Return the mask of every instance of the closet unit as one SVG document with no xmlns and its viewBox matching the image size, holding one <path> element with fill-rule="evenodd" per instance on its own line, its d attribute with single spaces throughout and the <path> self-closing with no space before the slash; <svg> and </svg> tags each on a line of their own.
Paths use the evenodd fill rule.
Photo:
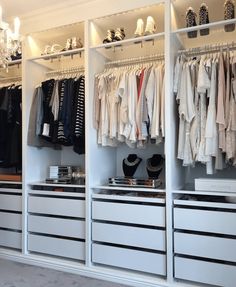
<svg viewBox="0 0 236 287">
<path fill-rule="evenodd" d="M 100 114 L 94 120 L 94 109 L 89 109 L 89 116 L 91 132 L 89 140 L 89 148 L 90 152 L 88 165 L 90 166 L 89 177 L 92 204 L 91 209 L 92 223 L 91 234 L 92 242 L 91 261 L 98 268 L 116 267 L 129 271 L 139 271 L 145 274 L 166 276 L 165 211 L 165 172 L 161 173 L 163 185 L 157 188 L 143 187 L 124 187 L 117 185 L 109 185 L 109 178 L 123 177 L 122 164 L 129 154 L 135 154 L 142 160 L 134 176 L 148 179 L 146 168 L 146 160 L 154 154 L 161 154 L 164 158 L 164 138 L 160 144 L 152 144 L 149 139 L 143 148 L 138 148 L 138 138 L 133 137 L 133 142 L 129 141 L 128 135 L 126 142 L 119 139 L 120 128 L 119 123 L 112 122 L 120 117 L 114 114 L 120 112 L 118 105 L 123 99 L 118 99 L 112 110 L 108 110 L 109 115 L 104 114 L 107 112 L 103 105 L 104 101 L 102 89 L 109 91 L 113 86 L 102 86 L 102 79 L 106 77 L 106 71 L 111 77 L 117 75 L 116 81 L 120 84 L 120 77 L 128 76 L 131 70 L 141 73 L 142 68 L 158 65 L 164 65 L 164 21 L 165 5 L 160 2 L 159 4 L 118 14 L 96 19 L 89 22 L 90 47 L 88 60 L 89 67 L 90 97 L 95 101 L 94 106 L 100 105 Z M 136 38 L 134 34 L 137 26 L 138 19 L 143 19 L 145 24 L 149 15 L 155 19 L 157 30 L 148 35 L 143 34 Z M 103 43 L 109 29 L 117 30 L 117 26 L 124 28 L 125 36 L 124 40 L 108 43 Z M 119 88 L 108 95 L 106 101 L 115 101 L 116 93 L 119 94 Z M 105 122 L 101 119 L 108 118 L 109 126 L 104 128 Z M 159 85 L 164 86 L 164 78 Z M 97 96 L 99 104 L 95 102 Z"/>
<path fill-rule="evenodd" d="M 20 252 L 22 248 L 22 183 L 21 179 L 22 165 L 22 153 L 21 134 L 22 130 L 21 109 L 21 60 L 15 60 L 9 65 L 7 69 L 0 69 L 0 88 L 1 98 L 0 102 L 1 126 L 1 148 L 0 171 L 0 215 L 1 219 L 0 226 L 0 247 L 5 249 L 5 248 L 14 250 Z"/>
<path fill-rule="evenodd" d="M 235 210 L 235 193 L 231 193 L 226 187 L 225 192 L 219 192 L 210 190 L 202 191 L 195 191 L 195 181 L 199 178 L 220 179 L 235 179 L 235 167 L 228 162 L 224 169 L 214 172 L 216 153 L 213 157 L 213 171 L 209 171 L 207 163 L 196 162 L 194 167 L 182 167 L 184 161 L 176 159 L 178 152 L 178 132 L 181 132 L 181 124 L 172 139 L 175 147 L 175 160 L 176 165 L 171 168 L 173 173 L 172 182 L 173 226 L 174 274 L 176 280 L 185 280 L 219 286 L 235 286 L 235 256 L 234 252 L 235 236 L 234 232 Z M 209 129 L 204 122 L 209 116 L 216 114 L 214 123 L 218 131 L 219 127 L 217 115 L 220 107 L 219 100 L 221 89 L 218 83 L 224 83 L 218 74 L 221 59 L 220 55 L 224 52 L 225 70 L 227 66 L 227 56 L 234 47 L 232 41 L 235 37 L 235 31 L 225 32 L 225 25 L 235 23 L 235 19 L 224 21 L 224 1 L 208 1 L 210 24 L 198 25 L 200 16 L 196 16 L 197 26 L 185 28 L 185 18 L 180 16 L 185 14 L 188 6 L 192 6 L 197 15 L 201 5 L 200 1 L 177 1 L 172 3 L 172 23 L 171 38 L 172 54 L 170 60 L 172 64 L 173 84 L 172 88 L 173 94 L 173 106 L 178 96 L 176 78 L 177 71 L 174 69 L 177 57 L 182 56 L 183 61 L 189 63 L 189 67 L 193 67 L 193 63 L 197 63 L 198 81 L 195 87 L 191 87 L 193 98 L 189 89 L 188 101 L 195 100 L 194 117 L 199 119 L 201 123 L 200 134 L 200 140 L 203 150 L 203 156 L 207 152 L 205 140 L 205 128 Z M 211 74 L 216 64 L 217 80 L 215 84 L 215 90 L 211 87 L 201 95 L 199 90 L 201 73 L 201 61 L 205 61 L 204 67 L 209 67 L 209 76 L 212 85 L 215 74 Z M 180 118 L 179 112 L 183 107 L 176 104 L 177 110 L 173 115 L 173 120 Z M 202 29 L 208 29 L 208 35 L 201 36 Z M 227 83 L 221 93 L 227 94 Z M 208 107 L 214 99 L 213 110 Z M 199 94 L 199 106 L 195 103 Z M 221 107 L 226 108 L 227 104 L 224 102 Z M 200 145 L 198 151 L 197 159 L 201 158 L 199 155 Z M 227 82 L 227 69 L 224 73 Z M 235 60 L 231 56 L 231 64 Z M 194 136 L 191 129 L 189 135 Z M 192 129 L 194 123 L 190 121 Z M 213 125 L 211 131 L 215 130 Z M 227 128 L 223 131 L 227 133 Z"/>
<path fill-rule="evenodd" d="M 26 76 L 25 83 L 26 102 L 32 105 L 27 104 L 25 136 L 25 184 L 26 194 L 25 203 L 27 207 L 27 213 L 25 225 L 27 236 L 25 250 L 31 254 L 43 254 L 47 256 L 55 256 L 67 259 L 85 262 L 85 184 L 66 184 L 46 183 L 46 179 L 49 178 L 49 166 L 74 166 L 79 167 L 81 171 L 85 172 L 85 160 L 84 147 L 85 143 L 81 142 L 80 150 L 75 152 L 75 144 L 71 142 L 72 134 L 77 127 L 77 118 L 74 118 L 74 122 L 70 123 L 72 116 L 67 118 L 67 132 L 72 132 L 67 137 L 64 127 L 61 123 L 62 108 L 69 106 L 77 109 L 78 102 L 84 100 L 85 94 L 82 99 L 77 98 L 84 89 L 84 23 L 70 25 L 35 33 L 27 36 L 25 56 L 26 57 L 25 74 L 34 76 L 30 79 Z M 46 141 L 35 139 L 35 131 L 30 133 L 32 124 L 30 119 L 33 107 L 36 113 L 38 107 L 32 106 L 40 101 L 32 98 L 38 96 L 37 89 L 41 88 L 44 94 L 43 103 L 44 113 L 42 117 L 46 117 L 45 112 L 49 106 L 44 107 L 52 98 L 52 85 L 57 93 L 58 107 L 54 107 L 54 124 L 44 119 L 42 135 L 48 137 Z M 47 123 L 54 128 L 53 133 L 56 137 L 47 134 Z M 72 89 L 70 85 L 74 87 L 78 84 L 78 89 Z M 72 98 L 76 90 L 76 101 Z"/>
<path fill-rule="evenodd" d="M 199 64 L 204 55 L 208 62 L 208 67 L 212 68 L 212 63 L 220 59 L 220 52 L 227 53 L 235 47 L 231 40 L 235 38 L 236 30 L 226 33 L 224 25 L 236 24 L 236 19 L 224 20 L 224 0 L 207 0 L 210 24 L 199 25 L 199 16 L 195 17 L 197 26 L 186 28 L 186 11 L 190 5 L 198 15 L 201 2 L 192 0 L 159 0 L 116 1 L 100 0 L 81 4 L 78 10 L 71 6 L 62 11 L 54 11 L 49 19 L 59 19 L 57 15 L 62 15 L 61 24 L 69 22 L 68 15 L 76 22 L 64 26 L 48 21 L 48 30 L 40 31 L 40 27 L 26 36 L 23 48 L 22 82 L 23 97 L 23 180 L 18 182 L 0 182 L 0 236 L 1 256 L 39 265 L 58 269 L 135 286 L 198 286 L 202 284 L 230 287 L 235 285 L 235 192 L 197 191 L 194 185 L 197 178 L 216 179 L 236 179 L 234 166 L 227 163 L 227 168 L 208 175 L 206 165 L 196 160 L 195 167 L 183 165 L 183 159 L 178 155 L 180 123 L 178 92 L 176 78 L 176 63 L 179 56 L 187 63 Z M 32 105 L 35 101 L 36 92 L 43 88 L 46 81 L 74 78 L 78 81 L 82 75 L 86 91 L 83 109 L 83 120 L 76 118 L 83 126 L 81 145 L 77 146 L 46 142 L 42 145 L 34 145 L 28 140 L 32 125 Z M 49 174 L 49 166 L 79 166 L 86 176 L 86 182 L 81 184 L 62 184 L 45 181 Z M 143 180 L 142 185 L 118 185 L 118 181 L 130 172 L 135 172 L 135 177 Z M 132 91 L 131 78 L 136 85 L 136 101 L 130 102 L 124 95 L 127 90 Z M 150 159 L 154 156 L 160 160 L 159 170 L 150 169 Z M 203 119 L 207 114 L 210 100 L 207 99 L 205 109 L 193 108 L 203 113 Z M 159 173 L 157 181 L 148 180 L 153 171 Z M 14 73 L 5 77 L 15 77 L 20 70 L 15 64 Z M 154 19 L 156 26 L 145 32 L 147 22 L 152 25 Z M 48 126 L 44 125 L 43 135 L 48 135 Z M 109 42 L 109 36 L 122 39 Z M 143 95 L 148 102 L 141 102 Z M 192 96 L 196 99 L 191 85 Z M 198 135 L 205 132 L 200 129 Z"/>
</svg>

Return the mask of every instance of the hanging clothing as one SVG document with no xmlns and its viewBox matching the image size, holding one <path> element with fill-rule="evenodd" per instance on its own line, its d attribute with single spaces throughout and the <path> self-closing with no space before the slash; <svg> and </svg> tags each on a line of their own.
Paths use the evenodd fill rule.
<svg viewBox="0 0 236 287">
<path fill-rule="evenodd" d="M 84 76 L 80 75 L 78 78 L 50 79 L 42 82 L 40 86 L 36 88 L 31 107 L 28 134 L 28 145 L 39 147 L 48 146 L 58 149 L 59 145 L 72 146 L 75 152 L 81 154 L 85 154 L 85 130 L 84 125 L 85 117 L 84 113 L 85 99 L 85 91 Z"/>
<path fill-rule="evenodd" d="M 0 151 L 0 168 L 9 168 L 13 167 L 21 170 L 22 166 L 22 108 L 21 110 L 22 102 L 22 91 L 21 86 L 16 84 L 0 88 Z"/>
<path fill-rule="evenodd" d="M 212 174 L 216 170 L 220 170 L 229 165 L 235 165 L 236 161 L 236 119 L 235 82 L 236 71 L 235 58 L 228 53 L 221 52 L 212 56 L 203 56 L 192 59 L 181 56 L 177 58 L 175 67 L 174 82 L 174 93 L 179 106 L 179 123 L 178 152 L 177 157 L 182 160 L 184 166 L 190 166 L 194 167 L 197 161 L 206 165 L 206 174 Z"/>
<path fill-rule="evenodd" d="M 94 101 L 94 126 L 97 131 L 97 143 L 103 146 L 116 146 L 120 143 L 125 142 L 130 148 L 143 148 L 151 140 L 158 144 L 164 140 L 164 112 L 165 108 L 164 93 L 164 65 L 160 62 L 155 62 L 157 63 L 129 66 L 106 69 L 101 73 L 95 76 Z"/>
</svg>

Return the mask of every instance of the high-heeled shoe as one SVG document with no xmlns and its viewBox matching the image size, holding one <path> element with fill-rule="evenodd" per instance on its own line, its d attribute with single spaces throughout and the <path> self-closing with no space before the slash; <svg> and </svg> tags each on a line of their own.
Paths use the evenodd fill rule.
<svg viewBox="0 0 236 287">
<path fill-rule="evenodd" d="M 199 10 L 199 25 L 209 24 L 207 23 L 209 23 L 209 19 L 208 6 L 204 3 L 202 3 Z M 207 29 L 202 29 L 200 30 L 200 34 L 201 36 L 208 35 L 209 33 L 209 28 L 205 28 Z"/>
<path fill-rule="evenodd" d="M 234 19 L 235 17 L 235 4 L 234 0 L 226 0 L 224 4 L 224 19 L 227 20 Z M 235 25 L 233 22 L 232 24 L 228 24 L 224 26 L 225 33 L 226 32 L 231 32 L 235 30 Z"/>
<path fill-rule="evenodd" d="M 193 27 L 197 25 L 196 22 L 196 16 L 197 16 L 192 7 L 189 7 L 186 12 L 186 26 L 189 27 Z M 197 36 L 197 31 L 192 31 L 187 33 L 189 39 L 190 38 L 196 38 Z"/>
<path fill-rule="evenodd" d="M 137 25 L 136 29 L 134 33 L 134 37 L 139 37 L 143 36 L 144 30 L 144 23 L 143 19 L 139 18 L 137 21 Z"/>
<path fill-rule="evenodd" d="M 72 49 L 78 49 L 83 47 L 83 45 L 80 38 L 73 37 L 72 40 L 72 44 L 71 42 Z"/>
<path fill-rule="evenodd" d="M 115 33 L 113 41 L 120 41 L 124 39 L 125 37 L 125 35 L 124 28 L 117 28 L 115 32 Z"/>
<path fill-rule="evenodd" d="M 147 19 L 146 26 L 144 34 L 145 36 L 148 35 L 154 34 L 156 30 L 156 26 L 155 21 L 152 16 L 148 16 Z"/>
<path fill-rule="evenodd" d="M 113 42 L 114 41 L 115 31 L 113 29 L 109 29 L 108 31 L 107 29 L 107 35 L 105 39 L 103 41 L 104 44 Z"/>
</svg>

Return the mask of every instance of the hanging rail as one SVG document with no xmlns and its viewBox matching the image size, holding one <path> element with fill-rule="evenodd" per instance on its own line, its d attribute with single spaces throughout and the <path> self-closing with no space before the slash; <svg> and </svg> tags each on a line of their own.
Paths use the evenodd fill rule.
<svg viewBox="0 0 236 287">
<path fill-rule="evenodd" d="M 202 47 L 190 48 L 191 49 L 182 50 L 178 51 L 178 54 L 184 55 L 188 56 L 201 55 L 209 53 L 214 53 L 222 51 L 231 51 L 236 49 L 236 43 L 232 42 L 233 43 L 225 43 L 209 45 L 206 45 Z"/>
<path fill-rule="evenodd" d="M 164 59 L 164 54 L 155 54 L 153 55 L 145 56 L 134 58 L 118 60 L 109 62 L 108 62 L 104 65 L 107 67 L 116 66 L 125 65 L 141 63 L 153 61 L 162 60 Z"/>
<path fill-rule="evenodd" d="M 14 77 L 10 77 L 4 78 L 0 78 L 0 83 L 3 82 L 5 83 L 10 82 L 17 82 L 22 81 L 22 77 L 21 76 L 18 76 Z"/>
<path fill-rule="evenodd" d="M 84 70 L 84 67 L 73 67 L 73 68 L 58 70 L 57 70 L 46 72 L 46 76 L 57 75 L 70 74 L 68 73 L 73 74 L 81 72 L 84 72 L 85 68 Z"/>
</svg>

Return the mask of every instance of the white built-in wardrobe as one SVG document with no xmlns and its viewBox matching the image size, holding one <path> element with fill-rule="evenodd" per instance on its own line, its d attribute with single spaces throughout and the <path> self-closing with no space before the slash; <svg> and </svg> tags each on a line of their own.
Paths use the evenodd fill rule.
<svg viewBox="0 0 236 287">
<path fill-rule="evenodd" d="M 85 2 L 78 1 L 71 5 L 65 6 L 23 19 L 24 40 L 22 61 L 13 62 L 8 73 L 1 71 L 4 77 L 22 77 L 23 102 L 22 106 L 23 136 L 23 182 L 0 183 L 0 257 L 135 286 L 198 286 L 202 284 L 217 286 L 234 287 L 236 280 L 236 204 L 224 202 L 228 192 L 202 192 L 194 191 L 194 179 L 203 177 L 236 179 L 235 169 L 231 168 L 210 176 L 206 175 L 205 165 L 198 165 L 194 168 L 185 168 L 177 158 L 178 132 L 178 116 L 176 100 L 173 91 L 173 72 L 178 51 L 212 44 L 231 43 L 236 37 L 236 31 L 229 33 L 224 32 L 223 0 L 208 0 L 210 20 L 210 34 L 192 39 L 187 38 L 187 31 L 199 30 L 199 26 L 192 28 L 185 28 L 185 11 L 191 5 L 197 12 L 202 2 L 197 0 L 154 0 L 122 1 L 98 0 Z M 149 144 L 146 149 L 131 149 L 123 143 L 117 147 L 102 147 L 97 144 L 97 133 L 93 125 L 93 113 L 94 81 L 95 75 L 103 71 L 107 62 L 164 54 L 165 70 L 165 141 L 158 145 Z M 48 148 L 36 148 L 27 145 L 27 138 L 30 109 L 35 87 L 47 78 L 45 73 L 56 70 L 63 70 L 84 67 L 85 75 L 86 150 L 85 155 L 78 155 L 68 146 L 59 151 Z M 108 186 L 108 177 L 122 176 L 122 161 L 129 153 L 136 153 L 142 160 L 137 176 L 146 177 L 145 161 L 154 154 L 160 154 L 165 157 L 164 188 L 158 189 Z M 69 165 L 80 166 L 86 173 L 86 185 L 51 185 L 44 182 L 50 165 Z M 79 36 L 84 44 L 82 48 L 46 55 L 41 55 L 47 45 L 59 44 L 65 47 L 66 39 Z M 134 38 L 137 20 L 141 18 L 145 21 L 150 14 L 158 25 L 155 34 L 139 37 L 139 44 Z M 103 44 L 107 29 L 124 27 L 126 35 L 125 39 L 119 43 Z M 207 200 L 197 200 L 200 195 L 208 195 Z M 181 195 L 195 195 L 188 200 Z M 66 192 L 61 192 L 59 188 L 66 188 Z M 235 18 L 227 23 L 236 23 Z M 231 195 L 236 197 L 236 191 Z"/>
</svg>

